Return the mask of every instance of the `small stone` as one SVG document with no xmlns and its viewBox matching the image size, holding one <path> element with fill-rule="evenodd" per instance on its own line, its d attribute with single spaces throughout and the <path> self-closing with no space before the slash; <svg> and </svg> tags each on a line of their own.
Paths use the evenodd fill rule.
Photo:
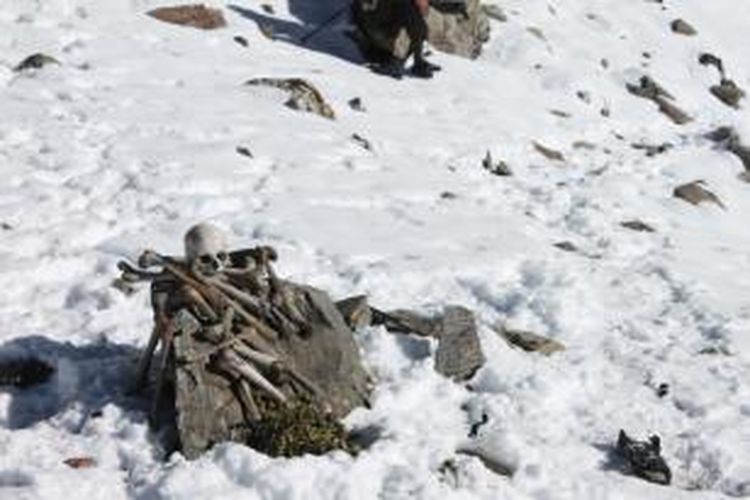
<svg viewBox="0 0 750 500">
<path fill-rule="evenodd" d="M 724 209 L 727 209 L 718 196 L 704 187 L 705 182 L 701 180 L 697 180 L 680 186 L 674 189 L 673 194 L 674 196 L 690 203 L 696 205 L 706 202 L 714 203 Z"/>
<path fill-rule="evenodd" d="M 208 8 L 201 4 L 194 4 L 169 7 L 160 7 L 147 12 L 148 15 L 154 18 L 167 23 L 207 30 L 211 30 L 221 28 L 226 26 L 226 21 L 220 9 Z"/>
<path fill-rule="evenodd" d="M 557 352 L 564 351 L 566 346 L 552 339 L 544 337 L 528 331 L 507 329 L 504 325 L 499 324 L 492 327 L 507 343 L 528 352 L 536 352 L 548 356 Z"/>
<path fill-rule="evenodd" d="M 261 4 L 261 8 L 265 13 L 273 15 L 275 12 L 273 5 L 265 3 Z"/>
<path fill-rule="evenodd" d="M 54 64 L 60 65 L 59 61 L 52 57 L 41 53 L 36 53 L 30 56 L 29 56 L 19 63 L 14 69 L 15 72 L 19 72 L 31 69 L 40 69 L 47 65 Z"/>
<path fill-rule="evenodd" d="M 453 200 L 458 198 L 458 196 L 456 193 L 449 191 L 445 191 L 440 194 L 440 198 L 446 200 Z"/>
<path fill-rule="evenodd" d="M 651 226 L 639 220 L 632 220 L 626 221 L 620 223 L 621 226 L 628 229 L 639 232 L 648 232 L 650 233 L 655 232 L 655 229 Z"/>
<path fill-rule="evenodd" d="M 643 75 L 637 84 L 627 84 L 626 87 L 631 94 L 642 98 L 650 100 L 657 104 L 659 111 L 666 116 L 676 124 L 683 125 L 692 121 L 692 117 L 673 103 L 674 97 L 651 78 Z"/>
<path fill-rule="evenodd" d="M 363 104 L 362 99 L 358 97 L 357 97 L 350 99 L 348 102 L 349 107 L 354 111 L 360 112 L 364 112 L 367 110 L 366 109 Z"/>
<path fill-rule="evenodd" d="M 237 147 L 236 148 L 236 152 L 241 155 L 250 158 L 254 158 L 254 156 L 250 149 L 244 146 L 239 146 Z"/>
<path fill-rule="evenodd" d="M 569 241 L 561 241 L 563 242 L 558 242 L 553 245 L 555 247 L 561 250 L 569 252 L 574 252 L 578 251 L 578 249 L 576 245 Z"/>
<path fill-rule="evenodd" d="M 233 37 L 233 40 L 240 45 L 244 47 L 248 47 L 250 45 L 249 44 L 248 40 L 244 37 L 240 35 L 238 35 Z"/>
<path fill-rule="evenodd" d="M 489 172 L 494 175 L 501 176 L 511 176 L 512 172 L 510 168 L 507 163 L 501 160 L 497 162 L 494 162 L 490 151 L 488 150 L 485 157 L 482 162 L 482 167 Z"/>
<path fill-rule="evenodd" d="M 364 149 L 368 151 L 372 151 L 372 146 L 370 142 L 365 138 L 358 134 L 354 133 L 352 136 L 353 141 Z"/>
<path fill-rule="evenodd" d="M 67 459 L 63 461 L 64 464 L 72 468 L 76 469 L 80 469 L 91 468 L 96 466 L 96 461 L 91 457 L 73 457 Z"/>
<path fill-rule="evenodd" d="M 746 95 L 745 91 L 738 86 L 733 80 L 723 79 L 719 85 L 715 85 L 710 88 L 710 92 L 723 103 L 733 108 L 738 109 L 739 107 L 739 103 Z"/>
<path fill-rule="evenodd" d="M 532 143 L 535 150 L 544 156 L 548 159 L 553 161 L 564 162 L 565 159 L 562 153 L 535 141 Z"/>
<path fill-rule="evenodd" d="M 661 383 L 657 388 L 656 393 L 659 398 L 663 398 L 667 396 L 669 393 L 670 386 L 666 383 Z"/>
<path fill-rule="evenodd" d="M 13 230 L 13 226 L 12 225 L 8 223 L 3 221 L 4 222 L 0 222 L 0 229 L 2 229 L 4 231 L 8 231 Z"/>
<path fill-rule="evenodd" d="M 690 24 L 686 21 L 682 19 L 675 19 L 671 24 L 671 28 L 673 32 L 679 34 L 687 36 L 694 36 L 697 34 L 697 30 Z"/>
</svg>

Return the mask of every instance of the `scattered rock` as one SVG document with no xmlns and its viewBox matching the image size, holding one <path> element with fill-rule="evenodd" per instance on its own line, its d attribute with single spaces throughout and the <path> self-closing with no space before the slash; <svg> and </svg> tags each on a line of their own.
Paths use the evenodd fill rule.
<svg viewBox="0 0 750 500">
<path fill-rule="evenodd" d="M 240 35 L 238 35 L 233 37 L 233 40 L 240 45 L 244 47 L 248 47 L 249 43 L 246 38 Z"/>
<path fill-rule="evenodd" d="M 669 390 L 670 390 L 669 384 L 665 383 L 660 383 L 656 389 L 656 393 L 659 398 L 663 398 L 667 396 L 669 394 Z"/>
<path fill-rule="evenodd" d="M 720 84 L 710 87 L 710 92 L 723 103 L 733 108 L 738 109 L 739 107 L 739 103 L 746 95 L 745 91 L 738 86 L 733 80 L 723 78 Z"/>
<path fill-rule="evenodd" d="M 9 223 L 2 221 L 4 222 L 0 222 L 0 229 L 4 231 L 8 231 L 13 230 L 13 226 Z"/>
<path fill-rule="evenodd" d="M 263 86 L 281 89 L 289 94 L 289 98 L 285 103 L 286 106 L 296 110 L 314 113 L 328 119 L 335 119 L 335 113 L 331 106 L 327 103 L 320 92 L 311 84 L 304 79 L 296 78 L 257 78 L 246 81 L 246 85 L 255 86 Z"/>
<path fill-rule="evenodd" d="M 399 310 L 384 312 L 372 307 L 372 325 L 382 325 L 389 331 L 395 333 L 415 334 L 420 336 L 438 338 L 441 334 L 441 319 L 429 317 L 420 314 L 409 310 Z"/>
<path fill-rule="evenodd" d="M 674 189 L 673 194 L 674 196 L 690 203 L 694 205 L 698 205 L 705 202 L 709 202 L 714 203 L 724 209 L 727 209 L 718 196 L 704 187 L 705 181 L 701 180 L 697 180 L 680 186 Z"/>
<path fill-rule="evenodd" d="M 578 141 L 573 142 L 572 147 L 575 149 L 580 149 L 587 150 L 591 151 L 596 149 L 596 145 L 590 142 L 582 140 L 578 140 Z"/>
<path fill-rule="evenodd" d="M 425 19 L 428 29 L 428 42 L 438 50 L 474 59 L 480 54 L 483 44 L 489 40 L 490 27 L 488 17 L 478 0 L 468 0 L 463 4 L 452 2 L 433 3 Z M 394 56 L 401 59 L 406 57 L 411 42 L 400 13 L 398 3 L 391 1 L 372 2 L 368 0 L 355 0 L 353 7 L 354 19 L 357 30 L 356 39 L 368 59 L 383 60 L 385 56 Z"/>
<path fill-rule="evenodd" d="M 626 221 L 620 223 L 621 226 L 628 229 L 639 232 L 648 232 L 650 233 L 655 232 L 655 229 L 651 226 L 639 220 L 632 220 Z"/>
<path fill-rule="evenodd" d="M 722 147 L 734 154 L 740 159 L 747 173 L 750 172 L 750 147 L 744 145 L 736 131 L 731 127 L 720 127 L 715 130 L 707 134 L 706 138 L 715 142 L 721 147 Z"/>
<path fill-rule="evenodd" d="M 565 346 L 555 340 L 538 335 L 528 331 L 507 329 L 504 325 L 498 324 L 492 328 L 509 344 L 513 346 L 518 347 L 528 352 L 537 352 L 547 356 L 557 352 L 565 350 Z"/>
<path fill-rule="evenodd" d="M 51 365 L 39 359 L 33 358 L 0 360 L 0 386 L 11 386 L 21 388 L 25 388 L 44 383 L 49 380 L 55 370 Z"/>
<path fill-rule="evenodd" d="M 211 30 L 221 28 L 226 26 L 226 21 L 220 9 L 210 8 L 200 4 L 178 6 L 157 8 L 147 12 L 148 15 L 163 22 L 207 30 Z"/>
<path fill-rule="evenodd" d="M 261 8 L 265 13 L 273 15 L 275 12 L 273 5 L 265 3 L 261 4 Z"/>
<path fill-rule="evenodd" d="M 560 110 L 554 109 L 553 109 L 549 112 L 553 115 L 562 118 L 570 118 L 571 114 L 568 112 Z"/>
<path fill-rule="evenodd" d="M 700 53 L 698 60 L 701 65 L 707 66 L 711 66 L 715 67 L 718 71 L 722 80 L 727 77 L 726 76 L 722 60 L 718 57 L 710 53 Z"/>
<path fill-rule="evenodd" d="M 14 69 L 15 72 L 20 72 L 32 69 L 40 69 L 47 65 L 54 64 L 60 65 L 59 61 L 52 57 L 42 53 L 36 53 L 27 57 L 17 65 Z"/>
<path fill-rule="evenodd" d="M 555 247 L 561 250 L 569 252 L 577 252 L 578 250 L 577 246 L 571 242 L 569 241 L 561 241 L 563 242 L 558 242 L 553 245 Z"/>
<path fill-rule="evenodd" d="M 507 163 L 501 160 L 497 162 L 494 162 L 490 151 L 488 150 L 485 157 L 482 162 L 482 167 L 489 172 L 494 175 L 501 176 L 511 176 L 512 172 L 510 168 Z"/>
<path fill-rule="evenodd" d="M 478 436 L 480 428 L 486 425 L 489 421 L 489 416 L 483 412 L 479 421 L 472 422 L 470 426 L 470 430 L 467 437 L 474 438 Z"/>
<path fill-rule="evenodd" d="M 250 149 L 244 146 L 237 146 L 236 148 L 236 152 L 241 155 L 250 158 L 254 158 L 254 156 Z"/>
<path fill-rule="evenodd" d="M 371 143 L 367 139 L 356 133 L 355 132 L 352 136 L 353 141 L 364 149 L 368 151 L 372 151 L 372 147 Z"/>
<path fill-rule="evenodd" d="M 640 80 L 638 84 L 627 84 L 627 90 L 632 94 L 639 97 L 650 100 L 656 103 L 660 111 L 676 124 L 683 125 L 692 121 L 692 118 L 685 112 L 669 101 L 674 100 L 673 96 L 664 89 L 648 76 L 643 76 Z"/>
<path fill-rule="evenodd" d="M 435 361 L 435 368 L 438 373 L 457 381 L 469 380 L 484 363 L 485 359 L 480 346 L 476 325 L 473 312 L 461 306 L 447 306 L 441 322 L 441 329 Z"/>
<path fill-rule="evenodd" d="M 75 469 L 80 469 L 91 468 L 96 466 L 96 461 L 91 457 L 73 457 L 64 460 L 63 463 L 68 466 Z"/>
<path fill-rule="evenodd" d="M 653 157 L 657 155 L 665 153 L 674 147 L 673 144 L 666 142 L 659 144 L 635 143 L 631 144 L 631 147 L 638 150 L 644 150 L 647 157 Z"/>
<path fill-rule="evenodd" d="M 659 484 L 669 485 L 671 481 L 671 472 L 666 462 L 660 455 L 661 451 L 660 437 L 654 435 L 650 436 L 649 441 L 636 441 L 632 439 L 622 430 L 620 430 L 615 450 L 617 454 L 624 462 L 629 472 L 645 480 Z"/>
<path fill-rule="evenodd" d="M 535 150 L 544 156 L 548 159 L 554 161 L 564 162 L 565 159 L 562 153 L 558 151 L 543 145 L 535 141 L 532 143 Z"/>
<path fill-rule="evenodd" d="M 451 200 L 459 198 L 457 197 L 459 196 L 455 193 L 450 191 L 445 191 L 440 194 L 440 198 L 446 200 Z"/>
<path fill-rule="evenodd" d="M 679 34 L 687 36 L 694 36 L 697 34 L 697 30 L 688 22 L 682 19 L 675 19 L 671 24 L 671 28 L 673 32 Z"/>
<path fill-rule="evenodd" d="M 540 40 L 545 42 L 547 41 L 542 30 L 541 29 L 537 27 L 531 26 L 532 27 L 527 27 L 526 31 L 532 35 Z"/>
<path fill-rule="evenodd" d="M 348 102 L 349 107 L 354 111 L 359 112 L 366 112 L 366 108 L 364 106 L 361 98 L 357 97 L 350 99 Z"/>
</svg>

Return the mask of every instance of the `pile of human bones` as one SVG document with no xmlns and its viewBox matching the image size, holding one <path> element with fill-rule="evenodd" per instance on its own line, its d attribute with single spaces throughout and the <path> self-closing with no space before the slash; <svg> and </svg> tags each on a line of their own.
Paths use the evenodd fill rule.
<svg viewBox="0 0 750 500">
<path fill-rule="evenodd" d="M 173 409 L 170 426 L 176 430 L 177 445 L 188 458 L 195 457 L 215 443 L 228 440 L 246 441 L 254 428 L 285 430 L 274 424 L 273 419 L 289 421 L 289 410 L 312 419 L 310 425 L 336 421 L 356 407 L 367 404 L 370 382 L 361 362 L 351 329 L 327 294 L 319 290 L 280 279 L 271 266 L 278 256 L 273 248 L 266 246 L 230 251 L 227 236 L 217 227 L 204 223 L 193 227 L 185 234 L 185 257 L 164 256 L 148 249 L 140 256 L 137 267 L 121 261 L 121 283 L 151 281 L 151 300 L 154 316 L 154 328 L 138 367 L 137 386 L 143 390 L 153 378 L 151 415 L 155 420 L 165 406 Z M 265 451 L 281 453 L 328 451 L 311 442 L 296 447 Z M 308 429 L 301 433 L 306 440 L 311 435 Z"/>
</svg>

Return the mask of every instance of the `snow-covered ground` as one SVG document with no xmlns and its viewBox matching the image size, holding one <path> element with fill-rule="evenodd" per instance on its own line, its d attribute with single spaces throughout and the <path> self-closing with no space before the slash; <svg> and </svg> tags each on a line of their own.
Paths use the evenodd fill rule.
<svg viewBox="0 0 750 500">
<path fill-rule="evenodd" d="M 0 392 L 0 499 L 217 499 L 471 499 L 707 499 L 750 494 L 750 184 L 740 180 L 741 162 L 702 137 L 718 125 L 733 125 L 750 143 L 750 120 L 745 107 L 734 111 L 708 93 L 718 74 L 696 61 L 703 50 L 721 56 L 731 79 L 750 89 L 747 38 L 750 10 L 743 0 L 498 0 L 509 21 L 492 23 L 493 38 L 476 62 L 435 53 L 444 70 L 431 81 L 380 78 L 361 66 L 341 31 L 327 31 L 309 47 L 264 37 L 253 19 L 261 13 L 260 0 L 237 0 L 225 6 L 228 28 L 207 32 L 160 23 L 142 13 L 165 2 L 146 0 L 1 0 L 0 9 L 0 337 L 2 356 L 33 353 L 55 362 L 57 373 L 49 384 L 23 392 Z M 127 298 L 111 287 L 117 261 L 148 247 L 179 254 L 184 230 L 203 219 L 229 227 L 238 247 L 262 242 L 279 248 L 282 274 L 324 288 L 337 298 L 364 292 L 382 308 L 408 307 L 430 313 L 447 304 L 462 304 L 478 311 L 487 363 L 466 388 L 436 375 L 431 364 L 435 345 L 371 329 L 357 338 L 377 383 L 373 409 L 354 412 L 346 421 L 349 428 L 380 427 L 382 438 L 356 458 L 343 454 L 273 460 L 237 444 L 220 445 L 192 463 L 175 454 L 166 461 L 148 430 L 143 403 L 124 394 L 133 361 L 152 326 L 146 290 Z M 675 477 L 671 487 L 657 486 L 620 473 L 609 464 L 608 451 L 621 427 L 639 439 L 658 432 Z M 306 77 L 320 89 L 338 113 L 335 121 L 287 109 L 280 95 L 242 86 L 247 79 L 265 76 Z M 273 25 L 280 38 L 298 37 L 344 4 L 342 0 L 277 0 Z M 645 73 L 661 83 L 696 120 L 685 126 L 673 125 L 651 102 L 630 95 L 624 87 Z M 568 347 L 550 358 L 511 349 L 488 326 L 497 322 L 551 336 Z M 676 185 L 702 178 L 727 206 L 692 206 L 671 196 Z M 457 449 L 478 449 L 517 470 L 511 479 L 497 475 Z M 17 75 L 11 68 L 34 51 L 47 53 L 63 63 Z M 513 177 L 492 176 L 480 164 L 487 150 L 513 168 Z M 668 25 L 680 16 L 698 28 L 695 38 L 673 34 Z M 674 144 L 667 152 L 649 158 L 631 143 Z M 75 456 L 93 456 L 97 467 L 74 470 L 62 461 Z M 534 141 L 564 153 L 565 162 L 550 161 L 533 148 Z M 619 225 L 636 218 L 655 226 L 656 233 L 638 233 Z M 474 440 L 466 435 L 483 412 L 490 418 Z M 367 112 L 352 111 L 346 102 L 360 96 Z M 563 252 L 552 244 L 570 240 L 580 252 Z M 373 143 L 369 152 L 350 139 L 356 133 Z M 669 395 L 659 399 L 654 388 L 669 383 Z M 237 154 L 236 147 L 249 148 L 254 158 Z M 248 39 L 247 48 L 232 40 L 238 34 Z"/>
</svg>

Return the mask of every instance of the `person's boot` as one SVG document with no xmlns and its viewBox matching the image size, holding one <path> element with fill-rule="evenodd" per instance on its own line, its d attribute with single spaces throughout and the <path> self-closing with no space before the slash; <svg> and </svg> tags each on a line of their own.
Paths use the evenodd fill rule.
<svg viewBox="0 0 750 500">
<path fill-rule="evenodd" d="M 391 77 L 400 80 L 403 76 L 405 72 L 405 61 L 392 56 L 388 61 L 372 66 L 373 72 L 382 75 Z"/>
<path fill-rule="evenodd" d="M 441 67 L 428 61 L 422 56 L 420 57 L 415 57 L 415 60 L 411 70 L 411 72 L 415 77 L 424 78 L 432 78 L 434 72 L 440 71 Z"/>
</svg>

